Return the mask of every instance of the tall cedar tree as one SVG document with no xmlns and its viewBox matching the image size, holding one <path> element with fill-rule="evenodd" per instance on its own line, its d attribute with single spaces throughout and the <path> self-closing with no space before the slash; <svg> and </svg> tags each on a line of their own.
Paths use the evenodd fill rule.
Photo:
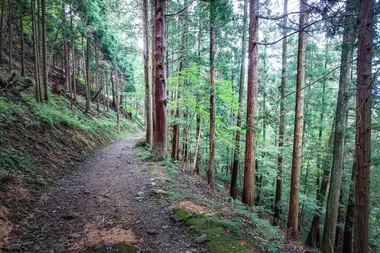
<svg viewBox="0 0 380 253">
<path fill-rule="evenodd" d="M 215 59 L 215 26 L 215 0 L 210 0 L 210 25 L 209 29 L 210 43 L 210 125 L 209 132 L 210 130 L 209 136 L 210 134 L 209 141 L 209 161 L 207 174 L 207 178 L 208 184 L 212 190 L 214 189 L 215 179 Z"/>
<path fill-rule="evenodd" d="M 285 126 L 285 104 L 284 104 L 286 84 L 287 57 L 287 44 L 288 42 L 286 37 L 287 35 L 287 26 L 288 0 L 284 0 L 284 6 L 283 15 L 284 15 L 282 23 L 283 27 L 282 34 L 284 38 L 282 45 L 282 59 L 281 80 L 280 95 L 281 93 L 280 110 L 280 121 L 279 125 L 278 146 L 279 151 L 277 161 L 277 169 L 276 188 L 275 197 L 274 210 L 273 225 L 278 225 L 280 220 L 280 214 L 281 210 L 280 209 L 282 190 L 282 179 L 283 157 L 284 138 Z"/>
<path fill-rule="evenodd" d="M 247 96 L 247 113 L 246 126 L 247 124 L 246 139 L 245 155 L 244 176 L 242 202 L 251 207 L 253 206 L 254 186 L 255 160 L 256 154 L 256 118 L 257 101 L 256 94 L 257 96 L 258 78 L 257 74 L 258 70 L 258 17 L 257 12 L 258 14 L 259 0 L 250 0 L 249 29 L 248 58 L 248 73 Z"/>
<path fill-rule="evenodd" d="M 370 164 L 371 136 L 371 106 L 372 84 L 372 62 L 373 14 L 374 0 L 359 0 L 358 33 L 358 43 L 357 78 L 356 116 L 355 162 L 356 164 L 355 177 L 355 194 L 354 243 L 354 252 L 359 253 L 364 253 L 368 252 L 369 211 L 370 197 Z"/>
<path fill-rule="evenodd" d="M 12 4 L 11 6 L 12 1 L 10 0 L 8 0 L 8 37 L 9 55 L 9 62 L 8 60 L 9 66 L 9 72 L 11 75 L 12 71 L 12 43 L 13 45 L 12 36 Z"/>
<path fill-rule="evenodd" d="M 39 37 L 37 31 L 38 33 L 36 18 L 36 1 L 32 0 L 31 4 L 32 12 L 32 23 L 33 43 L 34 62 L 35 80 L 35 95 L 37 102 L 42 102 L 42 95 L 40 81 L 40 77 L 39 56 L 39 48 L 38 43 Z"/>
<path fill-rule="evenodd" d="M 145 103 L 146 137 L 146 143 L 152 146 L 152 132 L 153 128 L 152 123 L 152 87 L 149 76 L 149 32 L 148 9 L 148 0 L 142 0 L 142 12 L 143 44 L 144 69 L 145 87 Z"/>
<path fill-rule="evenodd" d="M 42 16 L 42 58 L 43 56 L 42 63 L 42 78 L 44 90 L 44 100 L 47 101 L 49 100 L 48 93 L 48 84 L 47 65 L 47 38 L 46 19 L 46 0 L 41 0 Z"/>
<path fill-rule="evenodd" d="M 116 107 L 117 119 L 116 123 L 117 127 L 117 133 L 120 134 L 120 113 L 119 96 L 119 80 L 118 69 L 116 55 L 115 53 L 114 60 L 114 72 L 115 86 L 115 90 L 116 96 L 115 94 L 116 99 L 115 104 L 116 102 Z"/>
<path fill-rule="evenodd" d="M 0 63 L 3 63 L 3 37 L 4 15 L 5 4 L 5 0 L 1 0 L 1 9 L 0 26 Z"/>
<path fill-rule="evenodd" d="M 240 129 L 242 124 L 243 98 L 244 87 L 245 73 L 245 65 L 247 41 L 246 36 L 246 32 L 248 20 L 248 0 L 244 0 L 244 9 L 243 18 L 242 37 L 241 58 L 240 71 L 239 94 L 238 100 L 239 104 L 237 115 L 237 127 L 238 129 L 235 134 L 235 147 L 233 157 L 233 161 L 231 175 L 231 180 L 230 195 L 233 199 L 237 199 L 237 183 L 239 166 L 240 154 L 240 147 L 241 131 Z"/>
<path fill-rule="evenodd" d="M 86 49 L 87 53 L 86 56 L 87 58 L 85 62 L 86 62 L 86 104 L 85 111 L 87 114 L 90 110 L 90 103 L 91 97 L 90 99 L 91 93 L 91 85 L 90 76 L 91 78 L 90 69 L 91 51 L 91 42 L 88 34 L 86 32 L 86 39 L 87 47 L 86 45 L 87 51 Z"/>
<path fill-rule="evenodd" d="M 166 158 L 167 138 L 167 115 L 166 109 L 167 105 L 166 90 L 166 75 L 165 52 L 166 41 L 165 30 L 165 10 L 166 0 L 155 0 L 155 35 L 154 52 L 155 56 L 154 63 L 155 68 L 154 70 L 155 90 L 154 95 L 155 103 L 155 111 L 154 134 L 153 147 L 152 147 L 154 154 L 162 158 Z"/>
<path fill-rule="evenodd" d="M 21 75 L 24 76 L 25 76 L 25 60 L 24 43 L 24 38 L 23 13 L 23 0 L 21 0 L 19 1 L 20 7 L 20 35 L 21 53 Z"/>
<path fill-rule="evenodd" d="M 351 70 L 349 62 L 352 58 L 353 50 L 354 30 L 351 26 L 352 22 L 350 8 L 352 9 L 351 5 L 356 3 L 353 0 L 346 2 L 345 25 L 344 29 L 342 46 L 341 59 L 338 96 L 335 114 L 335 125 L 333 155 L 330 184 L 327 202 L 323 237 L 321 250 L 324 252 L 333 252 L 333 247 L 335 239 L 335 235 L 338 215 L 339 202 L 344 156 L 344 151 L 346 120 L 348 97 L 347 93 Z"/>
<path fill-rule="evenodd" d="M 288 236 L 291 237 L 298 238 L 298 226 L 299 204 L 300 182 L 300 175 L 302 155 L 302 140 L 304 121 L 304 93 L 305 71 L 305 61 L 306 39 L 306 33 L 305 28 L 307 20 L 307 14 L 306 1 L 300 0 L 300 7 L 299 30 L 298 50 L 297 69 L 296 101 L 295 110 L 294 137 L 292 161 L 291 183 L 288 222 Z"/>
</svg>

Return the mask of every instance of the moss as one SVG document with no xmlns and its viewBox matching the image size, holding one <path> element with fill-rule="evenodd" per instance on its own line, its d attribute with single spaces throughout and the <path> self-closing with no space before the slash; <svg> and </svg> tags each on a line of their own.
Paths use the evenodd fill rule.
<svg viewBox="0 0 380 253">
<path fill-rule="evenodd" d="M 191 217 L 191 213 L 188 211 L 182 208 L 177 208 L 173 209 L 173 216 L 174 220 L 179 221 L 183 221 Z"/>
<path fill-rule="evenodd" d="M 168 192 L 160 188 L 156 188 L 154 191 L 156 197 L 161 198 L 167 197 L 169 194 Z"/>
<path fill-rule="evenodd" d="M 203 214 L 198 217 L 187 219 L 185 224 L 197 233 L 205 233 L 210 240 L 204 245 L 212 252 L 217 253 L 227 253 L 231 252 L 240 253 L 245 253 L 254 252 L 247 249 L 239 242 L 239 238 L 235 235 L 231 233 L 228 233 L 224 230 L 219 221 L 222 218 L 204 216 Z"/>
</svg>

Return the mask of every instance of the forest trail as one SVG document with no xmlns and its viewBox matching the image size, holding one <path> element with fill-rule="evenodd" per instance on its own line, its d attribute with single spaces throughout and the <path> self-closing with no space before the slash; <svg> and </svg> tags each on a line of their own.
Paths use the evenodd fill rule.
<svg viewBox="0 0 380 253">
<path fill-rule="evenodd" d="M 192 248 L 194 240 L 184 227 L 178 225 L 171 217 L 171 204 L 169 200 L 155 197 L 154 189 L 165 184 L 168 180 L 160 168 L 152 169 L 148 166 L 157 166 L 153 163 L 147 165 L 135 159 L 133 148 L 136 142 L 140 139 L 141 135 L 136 135 L 117 141 L 96 152 L 85 162 L 77 166 L 73 172 L 62 180 L 53 190 L 43 196 L 37 204 L 28 221 L 19 228 L 19 241 L 9 247 L 23 252 L 207 252 L 207 250 Z M 118 250 L 108 245 L 118 245 Z M 130 247 L 126 245 L 132 245 L 137 247 Z"/>
</svg>

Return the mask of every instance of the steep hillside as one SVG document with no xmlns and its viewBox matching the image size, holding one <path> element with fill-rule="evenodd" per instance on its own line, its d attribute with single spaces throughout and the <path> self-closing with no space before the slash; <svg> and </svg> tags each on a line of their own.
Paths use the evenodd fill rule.
<svg viewBox="0 0 380 253">
<path fill-rule="evenodd" d="M 80 108 L 85 102 L 83 98 L 79 97 L 77 106 L 71 105 L 69 100 L 62 96 L 50 94 L 50 99 L 48 103 L 37 103 L 33 96 L 33 86 L 28 85 L 29 81 L 19 76 L 14 77 L 15 81 L 6 84 L 10 76 L 0 75 L 2 86 L 0 92 L 0 232 L 0 241 L 7 236 L 11 229 L 11 223 L 18 223 L 28 215 L 29 207 L 46 188 L 56 182 L 71 169 L 76 162 L 82 161 L 95 150 L 119 137 L 116 132 L 116 112 L 101 105 L 98 113 L 95 108 L 91 114 L 85 114 Z M 133 120 L 121 116 L 121 124 L 122 136 L 141 131 L 139 124 Z"/>
</svg>

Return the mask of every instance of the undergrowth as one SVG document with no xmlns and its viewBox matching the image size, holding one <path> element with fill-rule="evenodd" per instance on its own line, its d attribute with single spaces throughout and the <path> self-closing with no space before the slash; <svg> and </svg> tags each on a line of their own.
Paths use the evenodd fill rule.
<svg viewBox="0 0 380 253">
<path fill-rule="evenodd" d="M 217 211 L 212 215 L 204 215 L 190 214 L 187 210 L 180 208 L 173 208 L 173 217 L 178 220 L 185 220 L 184 222 L 196 235 L 206 235 L 208 239 L 204 244 L 211 252 L 220 253 L 234 252 L 237 253 L 260 252 L 282 252 L 281 239 L 279 228 L 271 225 L 268 220 L 258 217 L 256 213 L 251 211 L 247 206 L 236 200 L 232 200 L 229 196 L 219 197 L 217 200 L 209 198 L 205 195 L 193 192 L 190 187 L 184 187 L 179 183 L 165 196 L 173 201 L 192 200 L 197 203 L 201 203 L 208 208 Z M 181 169 L 169 159 L 160 162 L 168 176 L 175 182 L 181 182 L 181 180 L 187 180 L 182 178 Z M 136 153 L 139 158 L 144 161 L 154 161 L 149 147 L 136 147 Z M 221 181 L 219 185 L 223 185 Z"/>
<path fill-rule="evenodd" d="M 45 158 L 50 156 L 54 161 L 68 163 L 68 160 L 61 161 L 58 157 L 64 154 L 64 159 L 68 158 L 77 161 L 84 161 L 94 147 L 94 142 L 98 146 L 103 145 L 117 138 L 126 136 L 141 130 L 138 125 L 130 120 L 121 117 L 121 135 L 116 134 L 116 113 L 110 108 L 108 112 L 105 106 L 100 105 L 100 112 L 96 112 L 94 105 L 91 114 L 87 115 L 74 106 L 70 106 L 70 101 L 61 96 L 49 93 L 49 102 L 37 103 L 33 96 L 23 92 L 20 98 L 10 94 L 0 94 L 0 183 L 17 174 L 21 174 L 27 183 L 39 189 L 54 181 L 54 177 L 48 173 L 41 173 L 37 168 L 47 166 L 40 164 L 46 163 Z M 84 105 L 84 99 L 79 96 L 78 103 Z M 36 146 L 42 149 L 37 151 Z"/>
</svg>

